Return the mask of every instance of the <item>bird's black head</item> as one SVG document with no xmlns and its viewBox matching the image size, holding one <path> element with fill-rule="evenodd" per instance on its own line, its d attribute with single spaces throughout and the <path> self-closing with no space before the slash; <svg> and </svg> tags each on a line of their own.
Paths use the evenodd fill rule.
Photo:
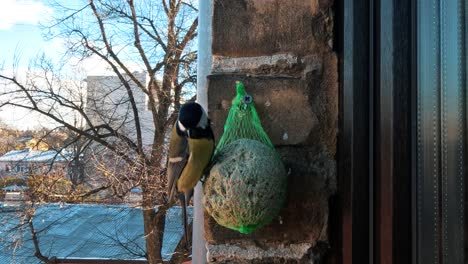
<svg viewBox="0 0 468 264">
<path fill-rule="evenodd" d="M 182 130 L 187 129 L 191 129 L 200 128 L 204 129 L 208 125 L 207 116 L 203 109 L 198 103 L 194 102 L 188 102 L 181 106 L 178 117 L 178 120 L 182 126 L 180 127 Z"/>
</svg>

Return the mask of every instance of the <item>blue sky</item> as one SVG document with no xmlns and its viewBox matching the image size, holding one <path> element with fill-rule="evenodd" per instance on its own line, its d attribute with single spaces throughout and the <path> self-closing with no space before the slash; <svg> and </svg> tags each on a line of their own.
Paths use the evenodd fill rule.
<svg viewBox="0 0 468 264">
<path fill-rule="evenodd" d="M 42 35 L 43 33 L 39 24 L 48 24 L 56 13 L 51 5 L 57 2 L 66 6 L 75 8 L 79 8 L 84 4 L 80 1 L 70 0 L 1 0 L 0 17 L 0 62 L 5 62 L 7 68 L 15 53 L 21 54 L 22 66 L 27 66 L 28 62 L 37 55 L 46 54 L 48 58 L 54 59 L 58 60 L 65 50 L 63 45 L 64 39 L 45 40 Z"/>
<path fill-rule="evenodd" d="M 0 39 L 2 40 L 0 43 L 0 57 L 3 60 L 9 61 L 12 59 L 15 52 L 19 52 L 23 58 L 32 57 L 39 52 L 43 51 L 45 42 L 42 39 L 39 29 L 34 25 L 21 24 L 19 25 L 15 25 L 10 28 L 6 30 L 0 28 Z M 31 45 L 32 42 L 35 45 Z"/>
<path fill-rule="evenodd" d="M 44 52 L 52 57 L 55 52 L 49 52 L 59 47 L 52 42 L 45 42 L 42 37 L 39 25 L 42 22 L 53 14 L 53 10 L 47 6 L 45 1 L 31 0 L 2 0 L 2 7 L 0 11 L 0 63 L 5 68 L 11 68 L 15 54 L 20 55 L 20 67 L 27 67 L 29 60 L 38 54 Z M 47 121 L 27 112 L 16 109 L 2 109 L 0 112 L 0 118 L 3 122 L 21 129 L 29 129 L 41 126 L 42 123 L 47 123 Z"/>
<path fill-rule="evenodd" d="M 61 58 L 65 51 L 65 44 L 66 40 L 58 38 L 48 41 L 44 40 L 42 34 L 40 25 L 49 22 L 52 17 L 61 15 L 51 7 L 51 3 L 59 2 L 60 4 L 77 9 L 82 7 L 84 1 L 70 0 L 1 0 L 0 17 L 0 70 L 11 73 L 13 66 L 13 60 L 17 54 L 20 58 L 20 64 L 15 66 L 20 74 L 24 74 L 30 61 L 43 53 L 53 61 L 57 61 Z M 6 109 L 4 108 L 0 110 L 0 121 L 4 122 L 11 126 L 21 129 L 33 129 L 43 126 L 48 127 L 52 126 L 49 120 L 44 118 L 19 109 Z M 82 80 L 85 75 L 107 75 L 111 74 L 106 63 L 96 56 L 92 56 L 82 61 L 77 58 L 68 58 L 66 72 L 74 76 L 71 78 Z M 124 63 L 133 71 L 141 71 L 143 68 L 140 62 L 136 61 L 130 55 Z M 193 4 L 197 5 L 199 1 L 193 0 Z"/>
<path fill-rule="evenodd" d="M 14 66 L 20 73 L 25 71 L 30 61 L 38 55 L 44 54 L 50 59 L 54 61 L 58 61 L 65 51 L 64 40 L 59 38 L 48 41 L 43 38 L 40 23 L 46 23 L 54 14 L 54 10 L 48 5 L 57 0 L 1 0 L 2 6 L 0 9 L 0 66 L 7 71 L 13 69 L 13 60 L 16 56 L 20 58 L 19 65 Z M 4 108 L 0 110 L 0 120 L 9 125 L 24 130 L 38 128 L 43 126 L 47 127 L 54 126 L 45 118 L 21 109 L 8 109 Z M 99 60 L 95 58 L 89 58 L 79 65 L 86 72 L 95 75 L 103 75 L 108 72 L 104 64 Z M 59 0 L 63 3 L 66 3 L 68 6 L 77 4 L 77 2 L 69 0 Z"/>
<path fill-rule="evenodd" d="M 47 43 L 42 38 L 40 29 L 38 25 L 53 14 L 52 8 L 48 7 L 46 1 L 30 0 L 2 0 L 2 7 L 0 10 L 0 59 L 7 62 L 12 60 L 15 51 L 20 52 L 21 56 L 24 59 L 32 57 L 36 54 L 46 50 L 47 53 Z"/>
</svg>

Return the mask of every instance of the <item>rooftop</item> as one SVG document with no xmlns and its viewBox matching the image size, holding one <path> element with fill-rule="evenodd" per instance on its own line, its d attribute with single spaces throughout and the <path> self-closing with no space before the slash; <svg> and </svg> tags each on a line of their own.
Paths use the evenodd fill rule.
<svg viewBox="0 0 468 264">
<path fill-rule="evenodd" d="M 28 187 L 20 185 L 21 186 L 19 186 L 15 184 L 16 185 L 13 185 L 7 186 L 1 189 L 4 191 L 11 192 L 15 192 L 24 191 L 28 189 Z"/>
<path fill-rule="evenodd" d="M 41 250 L 43 255 L 60 259 L 94 259 L 117 260 L 144 260 L 145 246 L 142 215 L 141 208 L 134 208 L 124 205 L 46 204 L 37 209 L 33 222 L 34 227 L 38 235 Z M 0 212 L 0 263 L 41 263 L 34 255 L 34 245 L 27 225 L 18 228 L 21 217 L 17 212 L 7 212 Z M 184 233 L 182 224 L 181 207 L 177 206 L 169 209 L 166 216 L 166 224 L 164 232 L 162 254 L 165 261 L 170 259 Z M 190 207 L 188 211 L 191 220 L 194 209 Z"/>
<path fill-rule="evenodd" d="M 36 150 L 24 149 L 22 150 L 14 150 L 7 153 L 0 157 L 0 161 L 13 162 L 23 161 L 34 162 L 38 162 L 67 161 L 72 159 L 72 154 L 66 150 L 58 151 L 54 150 L 44 151 Z"/>
</svg>

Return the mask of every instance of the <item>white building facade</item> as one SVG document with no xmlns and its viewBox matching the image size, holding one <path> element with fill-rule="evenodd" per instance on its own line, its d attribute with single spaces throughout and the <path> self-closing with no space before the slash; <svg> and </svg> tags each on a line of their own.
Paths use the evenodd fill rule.
<svg viewBox="0 0 468 264">
<path fill-rule="evenodd" d="M 126 88 L 117 76 L 87 76 L 87 96 L 86 113 L 90 118 L 93 126 L 107 124 L 120 133 L 131 138 L 132 140 L 136 141 L 136 133 L 135 118 Z M 152 143 L 155 129 L 153 122 L 152 112 L 148 110 L 148 103 L 147 96 L 129 77 L 124 75 L 124 77 L 130 85 L 138 112 L 142 134 L 143 145 L 150 147 Z M 145 73 L 132 73 L 142 83 L 147 84 L 147 77 Z"/>
</svg>

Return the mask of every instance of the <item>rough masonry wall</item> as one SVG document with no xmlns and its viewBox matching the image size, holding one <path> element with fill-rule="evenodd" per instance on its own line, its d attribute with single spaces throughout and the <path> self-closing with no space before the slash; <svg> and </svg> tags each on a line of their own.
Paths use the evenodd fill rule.
<svg viewBox="0 0 468 264">
<path fill-rule="evenodd" d="M 217 225 L 209 215 L 205 213 L 205 237 L 207 244 L 209 261 L 219 263 L 312 263 L 319 258 L 317 246 L 327 244 L 328 199 L 336 190 L 336 146 L 338 115 L 338 75 L 336 54 L 332 51 L 333 39 L 333 25 L 332 0 L 214 0 L 213 17 L 213 56 L 212 75 L 208 77 L 208 107 L 216 138 L 220 138 L 235 90 L 235 80 L 241 80 L 253 98 L 264 128 L 277 148 L 289 173 L 288 201 L 279 218 L 271 224 L 247 236 Z"/>
</svg>

